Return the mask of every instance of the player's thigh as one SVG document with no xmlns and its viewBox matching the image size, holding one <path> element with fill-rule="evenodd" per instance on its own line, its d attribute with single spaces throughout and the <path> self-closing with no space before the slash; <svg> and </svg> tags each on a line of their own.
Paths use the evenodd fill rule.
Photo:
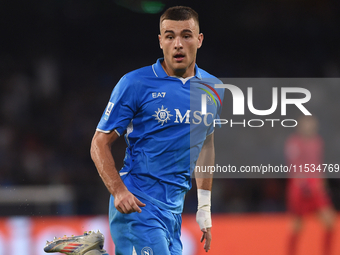
<svg viewBox="0 0 340 255">
<path fill-rule="evenodd" d="M 134 254 L 133 252 L 140 254 L 159 254 L 170 255 L 169 245 L 170 247 L 170 234 L 165 223 L 163 221 L 163 215 L 159 213 L 159 209 L 150 203 L 149 203 L 143 208 L 141 213 L 122 214 L 115 208 L 110 206 L 110 229 L 112 237 L 116 247 L 116 252 L 122 252 L 122 254 Z"/>
<path fill-rule="evenodd" d="M 173 214 L 173 224 L 172 222 L 173 227 L 172 232 L 173 230 L 170 247 L 170 251 L 171 255 L 182 255 L 183 245 L 182 247 L 181 236 L 181 227 L 182 219 L 180 214 Z"/>
<path fill-rule="evenodd" d="M 118 255 L 130 255 L 134 254 L 133 247 L 132 236 L 130 233 L 130 231 L 126 225 L 126 222 L 123 215 L 114 208 L 114 209 L 110 208 L 110 215 L 109 219 L 110 223 L 110 231 L 112 239 L 115 245 L 115 254 Z"/>
<path fill-rule="evenodd" d="M 144 233 L 140 233 L 141 235 L 145 235 L 146 236 L 152 232 L 150 231 L 153 231 L 154 236 L 150 236 L 146 238 L 142 237 L 137 237 L 133 243 L 134 243 L 133 247 L 138 255 L 140 254 L 147 255 L 158 255 L 156 254 L 172 255 L 172 253 L 170 253 L 169 247 L 169 243 L 168 239 L 164 236 L 164 234 L 163 230 L 159 229 L 152 229 L 154 230 L 148 231 L 144 231 Z"/>
<path fill-rule="evenodd" d="M 148 255 L 157 254 L 161 254 L 168 255 L 172 254 L 169 250 L 169 240 L 164 230 L 164 229 L 149 225 L 137 220 L 138 219 L 129 220 L 129 224 L 115 224 L 113 221 L 111 224 L 111 228 L 112 238 L 115 244 L 116 255 L 121 255 L 150 254 Z M 117 225 L 121 225 L 118 228 Z"/>
</svg>

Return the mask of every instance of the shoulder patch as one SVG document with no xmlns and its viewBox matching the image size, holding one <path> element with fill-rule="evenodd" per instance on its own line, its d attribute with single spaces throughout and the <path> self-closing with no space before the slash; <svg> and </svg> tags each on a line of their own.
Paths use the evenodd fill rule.
<svg viewBox="0 0 340 255">
<path fill-rule="evenodd" d="M 107 108 L 105 112 L 105 115 L 110 116 L 110 114 L 114 105 L 114 103 L 110 102 L 109 101 Z"/>
</svg>

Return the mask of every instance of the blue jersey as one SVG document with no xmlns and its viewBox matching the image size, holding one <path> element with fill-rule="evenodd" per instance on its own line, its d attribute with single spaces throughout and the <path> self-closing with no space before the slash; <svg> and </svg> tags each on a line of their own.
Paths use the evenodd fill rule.
<svg viewBox="0 0 340 255">
<path fill-rule="evenodd" d="M 194 168 L 206 136 L 214 132 L 213 120 L 218 119 L 221 111 L 223 96 L 223 89 L 214 89 L 214 84 L 222 83 L 218 79 L 199 68 L 195 65 L 195 76 L 189 79 L 182 79 L 168 76 L 161 65 L 162 59 L 158 59 L 155 64 L 135 70 L 123 76 L 113 90 L 110 100 L 97 127 L 98 132 L 117 132 L 118 136 L 126 132 L 125 138 L 127 145 L 125 159 L 120 174 L 125 184 L 131 193 L 153 203 L 160 208 L 176 213 L 181 213 L 183 209 L 184 197 L 186 193 L 191 187 L 191 179 L 190 174 Z M 207 95 L 207 114 L 202 114 L 201 110 L 202 94 Z"/>
</svg>

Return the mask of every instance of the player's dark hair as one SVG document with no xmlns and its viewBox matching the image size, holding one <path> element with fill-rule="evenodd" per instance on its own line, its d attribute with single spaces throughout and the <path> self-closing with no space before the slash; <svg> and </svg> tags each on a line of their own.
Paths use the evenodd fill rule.
<svg viewBox="0 0 340 255">
<path fill-rule="evenodd" d="M 199 20 L 198 13 L 191 8 L 190 7 L 182 6 L 175 6 L 167 9 L 160 18 L 160 23 L 162 23 L 162 21 L 167 19 L 170 20 L 180 21 L 187 20 L 193 18 L 195 22 L 199 25 Z"/>
</svg>

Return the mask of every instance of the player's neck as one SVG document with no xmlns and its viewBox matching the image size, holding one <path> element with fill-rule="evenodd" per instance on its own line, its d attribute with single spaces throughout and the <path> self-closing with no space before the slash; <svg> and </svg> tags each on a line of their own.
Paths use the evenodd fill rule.
<svg viewBox="0 0 340 255">
<path fill-rule="evenodd" d="M 189 77 L 193 77 L 195 74 L 195 69 L 193 68 L 189 68 L 185 70 L 176 70 L 172 72 L 174 73 L 170 76 L 174 76 L 179 78 L 183 78 L 185 79 Z"/>
<path fill-rule="evenodd" d="M 315 134 L 300 134 L 302 133 L 298 134 L 300 137 L 302 139 L 307 141 L 308 140 L 313 140 L 314 139 L 319 135 Z"/>
<path fill-rule="evenodd" d="M 170 76 L 179 78 L 183 78 L 186 79 L 186 78 L 195 76 L 195 62 L 194 62 L 186 69 L 180 69 L 174 70 L 167 66 L 164 60 L 161 64 L 163 69 L 169 77 Z"/>
</svg>

